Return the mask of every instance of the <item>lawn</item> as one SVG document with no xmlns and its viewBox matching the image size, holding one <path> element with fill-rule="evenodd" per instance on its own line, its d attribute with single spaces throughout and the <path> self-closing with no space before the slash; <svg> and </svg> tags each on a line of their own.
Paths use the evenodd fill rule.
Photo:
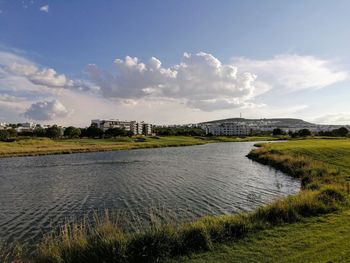
<svg viewBox="0 0 350 263">
<path fill-rule="evenodd" d="M 180 136 L 163 136 L 161 137 L 143 137 L 140 139 L 125 137 L 121 137 L 106 139 L 90 139 L 88 138 L 52 140 L 48 138 L 20 138 L 12 142 L 0 142 L 0 157 L 37 155 L 54 154 L 63 154 L 81 152 L 110 151 L 113 150 L 122 150 L 142 148 L 172 147 L 177 146 L 184 146 L 197 145 L 215 142 L 232 142 L 273 140 L 273 137 L 247 137 L 243 138 L 235 137 L 202 137 Z"/>
<path fill-rule="evenodd" d="M 148 137 L 143 140 L 145 141 L 136 141 L 127 137 L 108 139 L 77 139 L 53 140 L 46 138 L 30 138 L 20 139 L 13 142 L 0 142 L 0 157 L 13 156 L 39 155 L 50 154 L 55 154 L 81 152 L 106 151 L 115 150 L 120 150 L 142 148 L 151 148 L 171 146 L 197 145 L 206 143 L 206 141 L 192 137 L 176 136 L 162 137 L 156 138 Z"/>
<path fill-rule="evenodd" d="M 185 257 L 175 260 L 169 260 L 168 263 L 182 262 L 195 263 L 214 262 L 218 263 L 223 262 L 227 263 L 232 262 L 251 262 L 249 263 L 275 262 L 350 262 L 350 210 L 343 211 L 320 217 L 310 218 L 303 220 L 303 222 L 275 227 L 247 237 L 235 243 L 222 244 L 217 246 L 210 252 L 195 254 L 190 257 Z"/>
</svg>

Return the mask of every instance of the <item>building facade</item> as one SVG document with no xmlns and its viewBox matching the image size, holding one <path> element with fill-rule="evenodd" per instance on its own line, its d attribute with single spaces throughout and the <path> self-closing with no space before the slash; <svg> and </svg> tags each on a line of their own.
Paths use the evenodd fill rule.
<svg viewBox="0 0 350 263">
<path fill-rule="evenodd" d="M 105 120 L 107 119 L 96 119 L 91 121 L 91 124 L 105 131 L 112 128 L 117 128 L 122 129 L 127 131 L 131 131 L 136 135 L 148 135 L 152 134 L 152 124 L 149 124 L 144 122 L 130 121 L 126 121 L 115 119 Z"/>
<path fill-rule="evenodd" d="M 206 133 L 209 134 L 209 133 L 216 136 L 222 135 L 229 136 L 245 136 L 250 135 L 251 131 L 250 127 L 246 125 L 241 125 L 236 123 L 232 123 L 228 122 L 229 123 L 224 123 L 207 125 L 205 128 Z"/>
</svg>

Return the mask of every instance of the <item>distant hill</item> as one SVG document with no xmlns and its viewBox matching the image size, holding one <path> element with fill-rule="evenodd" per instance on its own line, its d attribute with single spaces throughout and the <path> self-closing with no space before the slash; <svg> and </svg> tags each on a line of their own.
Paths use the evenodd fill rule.
<svg viewBox="0 0 350 263">
<path fill-rule="evenodd" d="M 312 123 L 305 121 L 301 119 L 289 118 L 275 118 L 265 119 L 267 118 L 260 119 L 256 119 L 236 118 L 227 118 L 229 119 L 211 120 L 213 121 L 203 122 L 199 124 L 212 124 L 216 123 L 233 122 L 255 123 L 257 123 L 262 122 L 274 124 L 274 126 L 279 127 L 302 126 L 304 127 L 308 126 L 311 127 L 317 125 Z"/>
</svg>

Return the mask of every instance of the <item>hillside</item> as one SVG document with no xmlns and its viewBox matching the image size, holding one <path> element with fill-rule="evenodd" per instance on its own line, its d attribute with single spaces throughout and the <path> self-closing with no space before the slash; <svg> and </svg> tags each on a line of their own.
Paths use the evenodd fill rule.
<svg viewBox="0 0 350 263">
<path fill-rule="evenodd" d="M 202 124 L 222 123 L 227 122 L 234 122 L 255 123 L 261 123 L 261 122 L 274 124 L 274 125 L 282 127 L 285 126 L 297 125 L 298 126 L 316 126 L 316 124 L 310 123 L 305 121 L 301 119 L 289 118 L 277 118 L 265 119 L 267 118 L 261 119 L 256 119 L 236 118 L 230 118 L 226 119 L 214 120 L 211 121 L 199 123 Z"/>
</svg>

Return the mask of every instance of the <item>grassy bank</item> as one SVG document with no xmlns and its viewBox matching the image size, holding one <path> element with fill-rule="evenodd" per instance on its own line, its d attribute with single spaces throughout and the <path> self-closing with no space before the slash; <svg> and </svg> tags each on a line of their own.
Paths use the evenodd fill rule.
<svg viewBox="0 0 350 263">
<path fill-rule="evenodd" d="M 230 242 L 218 245 L 208 252 L 194 254 L 174 260 L 168 260 L 168 263 L 186 262 L 191 263 L 205 263 L 209 262 L 214 263 L 245 263 L 269 263 L 273 262 L 288 263 L 302 263 L 306 262 L 310 263 L 329 262 L 350 262 L 350 251 L 349 247 L 350 233 L 350 210 L 343 211 L 322 216 L 308 218 L 297 223 L 284 225 L 264 230 L 235 242 Z"/>
<path fill-rule="evenodd" d="M 343 211 L 347 198 L 345 193 L 335 188 L 326 187 L 316 191 L 305 190 L 298 195 L 278 201 L 273 204 L 263 207 L 252 213 L 238 215 L 208 216 L 198 220 L 178 225 L 170 224 L 161 224 L 155 223 L 147 228 L 143 228 L 135 232 L 128 232 L 123 230 L 123 226 L 107 217 L 97 221 L 97 226 L 91 227 L 85 223 L 80 224 L 76 223 L 64 225 L 57 233 L 47 236 L 41 243 L 36 251 L 36 255 L 32 262 L 62 263 L 67 262 L 74 263 L 85 262 L 159 262 L 172 258 L 183 257 L 187 258 L 195 253 L 205 251 L 212 251 L 218 244 L 234 242 L 239 242 L 243 238 L 257 235 L 263 230 L 301 221 L 306 218 L 327 214 L 338 211 Z M 180 258 L 180 262 L 184 259 Z"/>
<path fill-rule="evenodd" d="M 156 262 L 170 260 L 182 262 L 187 260 L 197 262 L 230 262 L 231 257 L 243 262 L 259 261 L 261 255 L 267 262 L 288 259 L 295 262 L 305 262 L 303 256 L 307 259 L 317 259 L 322 262 L 332 258 L 346 263 L 350 251 L 344 244 L 344 238 L 338 235 L 349 227 L 349 205 L 348 181 L 350 169 L 350 140 L 304 140 L 270 144 L 266 144 L 250 153 L 249 157 L 262 163 L 268 164 L 301 178 L 304 188 L 299 194 L 282 199 L 260 208 L 253 212 L 238 215 L 208 216 L 195 221 L 177 225 L 173 224 L 155 223 L 136 232 L 125 231 L 123 225 L 106 217 L 98 220 L 96 226 L 92 227 L 85 223 L 76 223 L 65 225 L 57 232 L 46 237 L 40 244 L 32 262 L 50 262 L 54 263 L 79 262 Z M 323 227 L 324 231 L 321 236 L 313 231 L 319 227 Z M 281 247 L 274 241 L 282 243 L 286 247 Z M 332 240 L 325 240 L 321 237 L 328 237 Z M 247 241 L 252 244 L 246 248 Z M 203 254 L 197 254 L 205 251 L 211 251 Z M 284 253 L 286 258 L 279 257 Z M 234 258 L 231 254 L 237 254 Z"/>
<path fill-rule="evenodd" d="M 213 250 L 203 253 L 194 254 L 175 260 L 169 260 L 169 262 L 297 262 L 350 262 L 350 249 L 349 245 L 350 233 L 350 207 L 346 205 L 339 210 L 323 215 L 308 217 L 304 216 L 292 223 L 276 226 L 251 234 L 236 242 L 229 242 L 215 246 Z M 298 198 L 306 193 L 316 192 L 325 187 L 337 189 L 343 193 L 349 201 L 350 155 L 350 140 L 319 140 L 290 141 L 286 143 L 266 144 L 250 153 L 249 157 L 261 163 L 270 165 L 301 179 L 303 183 L 303 191 L 294 197 Z M 286 214 L 276 210 L 274 214 L 279 216 Z"/>
<path fill-rule="evenodd" d="M 139 140 L 135 138 L 123 137 L 107 139 L 90 139 L 86 138 L 80 139 L 69 139 L 53 140 L 46 138 L 24 138 L 11 142 L 0 142 L 0 157 L 23 156 L 29 156 L 53 154 L 64 154 L 82 152 L 91 152 L 104 151 L 121 150 L 145 148 L 172 147 L 181 146 L 199 145 L 214 142 L 227 142 L 246 141 L 269 140 L 277 139 L 272 137 L 248 137 L 244 138 L 234 137 L 202 137 L 180 136 L 163 136 L 161 137 L 144 137 L 143 139 Z"/>
</svg>

